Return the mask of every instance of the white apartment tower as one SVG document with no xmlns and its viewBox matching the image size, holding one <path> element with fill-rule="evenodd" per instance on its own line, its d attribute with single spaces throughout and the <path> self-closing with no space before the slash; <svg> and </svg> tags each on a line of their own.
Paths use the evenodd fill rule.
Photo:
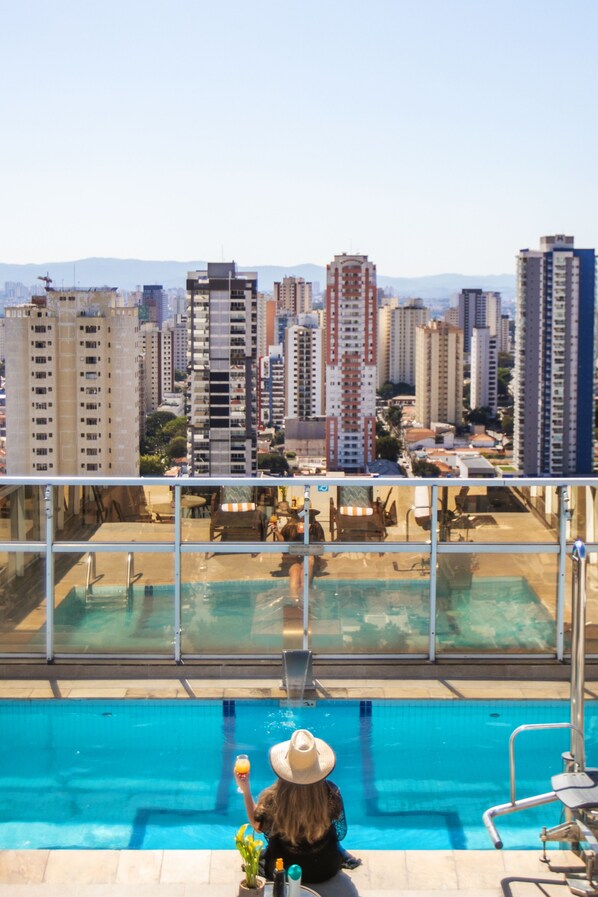
<svg viewBox="0 0 598 897">
<path fill-rule="evenodd" d="M 522 474 L 528 476 L 546 475 L 561 476 L 591 474 L 593 469 L 594 373 L 595 253 L 593 249 L 575 249 L 572 236 L 556 235 L 541 238 L 539 250 L 524 249 L 519 253 L 517 273 L 517 306 L 514 389 L 515 402 L 514 425 L 514 460 Z"/>
<path fill-rule="evenodd" d="M 471 343 L 471 397 L 470 401 L 472 409 L 489 408 L 492 418 L 497 416 L 498 364 L 497 335 L 492 335 L 489 327 L 474 328 Z"/>
<path fill-rule="evenodd" d="M 139 471 L 140 382 L 138 313 L 136 308 L 116 307 L 116 290 L 56 290 L 48 288 L 44 296 L 35 297 L 31 304 L 6 309 L 7 362 L 7 473 L 11 476 L 43 475 L 64 476 L 137 476 Z"/>
<path fill-rule="evenodd" d="M 280 282 L 274 282 L 273 288 L 274 298 L 278 312 L 286 311 L 293 315 L 297 315 L 311 311 L 312 305 L 312 283 L 306 282 L 304 278 L 291 276 L 287 276 Z"/>
<path fill-rule="evenodd" d="M 460 425 L 463 414 L 463 331 L 443 321 L 432 321 L 425 326 L 417 328 L 416 367 L 416 418 L 422 426 L 428 428 L 434 422 L 443 422 Z"/>
<path fill-rule="evenodd" d="M 326 319 L 326 451 L 328 470 L 340 470 L 351 473 L 365 472 L 369 463 L 375 458 L 375 428 L 377 313 L 376 266 L 366 256 L 343 253 L 334 257 L 334 261 L 327 266 Z"/>
<path fill-rule="evenodd" d="M 269 354 L 259 358 L 258 403 L 258 420 L 261 426 L 281 429 L 284 425 L 285 408 L 284 361 L 281 345 L 269 346 Z"/>
<path fill-rule="evenodd" d="M 145 414 L 151 414 L 158 410 L 165 394 L 173 392 L 174 387 L 173 340 L 174 333 L 172 328 L 164 327 L 161 331 L 155 323 L 141 324 L 142 366 L 142 390 Z"/>
<path fill-rule="evenodd" d="M 189 272 L 187 280 L 188 306 L 187 320 L 190 369 L 190 402 L 188 444 L 190 474 L 197 476 L 254 476 L 257 471 L 256 451 L 257 445 L 257 370 L 256 336 L 257 326 L 257 273 L 238 272 L 234 262 L 209 263 L 206 270 Z"/>
<path fill-rule="evenodd" d="M 423 304 L 423 299 L 411 299 L 390 312 L 389 374 L 389 380 L 394 383 L 404 383 L 414 387 L 416 374 L 416 340 L 417 328 L 426 324 L 429 319 L 429 310 Z"/>
<path fill-rule="evenodd" d="M 324 416 L 325 411 L 324 396 L 324 370 L 323 337 L 321 328 L 314 326 L 302 326 L 297 324 L 289 327 L 286 332 L 285 353 L 285 417 L 302 420 L 309 420 Z"/>
</svg>

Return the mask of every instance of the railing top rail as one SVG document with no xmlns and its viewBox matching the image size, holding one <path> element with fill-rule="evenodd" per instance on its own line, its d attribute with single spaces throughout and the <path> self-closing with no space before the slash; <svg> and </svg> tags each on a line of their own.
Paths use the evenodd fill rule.
<svg viewBox="0 0 598 897">
<path fill-rule="evenodd" d="M 372 486 L 378 484 L 382 486 L 433 486 L 454 488 L 467 487 L 500 487 L 523 488 L 536 486 L 561 487 L 581 486 L 598 488 L 598 477 L 537 477 L 453 478 L 437 477 L 433 478 L 390 476 L 315 476 L 277 477 L 264 476 L 260 477 L 179 477 L 175 478 L 161 477 L 62 477 L 5 476 L 0 479 L 0 486 L 19 486 L 23 485 L 46 486 L 107 486 L 114 485 L 137 486 L 171 486 L 178 488 L 193 486 L 288 486 L 326 486 L 361 485 Z"/>
</svg>

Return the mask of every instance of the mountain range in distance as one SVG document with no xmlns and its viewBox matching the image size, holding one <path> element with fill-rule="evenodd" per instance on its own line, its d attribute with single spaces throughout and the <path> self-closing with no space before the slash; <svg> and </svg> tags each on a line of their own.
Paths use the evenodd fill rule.
<svg viewBox="0 0 598 897">
<path fill-rule="evenodd" d="M 165 289 L 185 288 L 187 272 L 205 268 L 207 263 L 200 261 L 167 261 L 109 258 L 87 258 L 72 261 L 32 264 L 20 264 L 0 263 L 0 289 L 4 282 L 16 281 L 31 287 L 41 275 L 51 277 L 55 288 L 78 287 L 82 288 L 108 286 L 130 291 L 148 284 L 161 284 Z M 499 291 L 507 302 L 515 296 L 515 276 L 511 274 L 489 275 L 464 275 L 452 273 L 415 277 L 397 277 L 377 274 L 378 287 L 391 287 L 399 298 L 419 297 L 425 300 L 443 300 L 465 288 L 480 288 L 487 291 Z M 298 276 L 319 284 L 321 289 L 325 287 L 326 267 L 313 264 L 301 264 L 293 266 L 255 266 L 237 264 L 237 270 L 256 271 L 258 275 L 258 289 L 271 292 L 274 283 L 286 276 Z"/>
</svg>

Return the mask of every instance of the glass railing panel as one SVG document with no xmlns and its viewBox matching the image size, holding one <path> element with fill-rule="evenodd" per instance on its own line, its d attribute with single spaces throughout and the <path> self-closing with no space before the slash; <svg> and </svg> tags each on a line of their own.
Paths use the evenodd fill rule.
<svg viewBox="0 0 598 897">
<path fill-rule="evenodd" d="M 438 654 L 552 654 L 556 647 L 556 606 L 558 555 L 512 553 L 447 554 L 439 553 L 437 575 L 437 618 L 436 625 Z"/>
<path fill-rule="evenodd" d="M 572 539 L 581 538 L 585 543 L 598 542 L 598 486 L 568 486 L 568 498 L 570 517 L 570 521 L 567 528 L 567 538 Z"/>
<path fill-rule="evenodd" d="M 440 541 L 450 542 L 508 543 L 533 542 L 555 542 L 558 538 L 558 501 L 555 495 L 555 511 L 548 513 L 539 512 L 541 502 L 536 495 L 532 501 L 529 491 L 521 491 L 509 485 L 493 485 L 481 482 L 479 486 L 439 486 L 438 491 L 438 529 Z"/>
<path fill-rule="evenodd" d="M 97 552 L 91 554 L 61 553 L 55 556 L 55 633 L 54 646 L 57 654 L 97 654 L 156 655 L 173 656 L 174 622 L 174 567 L 172 554 L 136 552 Z"/>
<path fill-rule="evenodd" d="M 40 485 L 15 486 L 4 484 L 0 488 L 0 541 L 25 542 L 45 540 L 45 488 Z"/>
<path fill-rule="evenodd" d="M 237 656 L 280 653 L 284 647 L 302 647 L 297 642 L 298 610 L 302 600 L 291 597 L 288 571 L 283 567 L 281 554 L 247 553 L 242 551 L 232 554 L 217 554 L 211 551 L 184 553 L 181 559 L 181 650 L 183 655 L 230 654 Z"/>
<path fill-rule="evenodd" d="M 354 542 L 429 542 L 431 521 L 430 503 L 431 489 L 412 485 L 390 485 L 376 479 L 373 485 L 355 485 L 351 483 L 341 486 L 328 486 L 328 493 L 321 494 L 316 486 L 311 491 L 312 505 L 321 510 L 320 520 L 325 529 L 327 541 Z"/>
<path fill-rule="evenodd" d="M 140 485 L 125 486 L 120 484 L 107 486 L 57 486 L 54 491 L 55 519 L 55 540 L 60 541 L 91 541 L 109 543 L 135 541 L 173 541 L 173 531 L 167 533 L 161 525 L 158 515 L 152 508 L 160 508 L 165 516 L 172 503 L 172 493 L 168 485 L 151 487 Z M 174 511 L 170 511 L 169 520 L 174 521 Z"/>
<path fill-rule="evenodd" d="M 415 550 L 411 553 L 385 553 L 371 552 L 372 545 L 367 545 L 368 551 L 345 552 L 325 555 L 323 568 L 315 574 L 310 596 L 310 646 L 318 653 L 343 654 L 428 654 L 429 609 L 430 599 L 429 556 Z"/>
<path fill-rule="evenodd" d="M 37 553 L 21 552 L 0 552 L 0 652 L 6 654 L 27 654 L 36 653 L 45 654 L 46 646 L 45 568 L 45 556 Z"/>
<path fill-rule="evenodd" d="M 181 539 L 185 542 L 258 542 L 266 540 L 269 523 L 275 514 L 279 498 L 276 486 L 242 486 L 204 487 L 198 486 L 182 487 L 181 498 Z M 296 497 L 293 506 L 299 508 Z M 296 489 L 297 495 L 303 491 Z"/>
</svg>

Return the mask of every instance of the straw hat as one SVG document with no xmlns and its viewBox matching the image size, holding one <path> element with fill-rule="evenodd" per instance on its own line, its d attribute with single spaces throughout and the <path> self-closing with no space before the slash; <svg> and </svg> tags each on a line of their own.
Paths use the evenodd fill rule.
<svg viewBox="0 0 598 897">
<path fill-rule="evenodd" d="M 290 507 L 287 501 L 285 500 L 278 502 L 275 509 L 275 513 L 280 516 L 294 516 L 297 514 L 297 510 Z"/>
<path fill-rule="evenodd" d="M 294 732 L 290 740 L 277 744 L 270 749 L 270 763 L 277 776 L 286 781 L 296 784 L 312 784 L 323 780 L 334 768 L 336 761 L 335 753 L 326 742 L 313 736 L 311 732 L 300 728 Z"/>
</svg>

